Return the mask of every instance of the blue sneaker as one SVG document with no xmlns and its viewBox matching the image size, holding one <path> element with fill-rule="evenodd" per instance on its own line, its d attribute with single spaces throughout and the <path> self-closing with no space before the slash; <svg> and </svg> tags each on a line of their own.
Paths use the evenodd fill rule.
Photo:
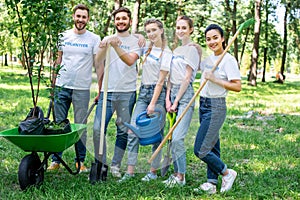
<svg viewBox="0 0 300 200">
<path fill-rule="evenodd" d="M 133 174 L 125 173 L 123 177 L 119 180 L 117 181 L 120 183 L 126 182 L 127 181 L 131 179 L 136 175 Z"/>
<path fill-rule="evenodd" d="M 158 175 L 151 172 L 149 172 L 140 180 L 148 182 L 151 180 L 153 180 L 157 179 L 158 176 L 156 176 Z"/>
</svg>

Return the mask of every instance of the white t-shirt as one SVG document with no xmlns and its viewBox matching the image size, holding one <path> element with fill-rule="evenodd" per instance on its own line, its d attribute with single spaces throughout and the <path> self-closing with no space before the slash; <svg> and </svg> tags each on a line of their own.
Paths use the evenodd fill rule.
<svg viewBox="0 0 300 200">
<path fill-rule="evenodd" d="M 108 83 L 108 92 L 129 92 L 136 91 L 137 70 L 136 66 L 136 62 L 131 66 L 129 66 L 121 60 L 117 53 L 116 52 L 112 46 L 110 49 L 110 61 Z M 122 43 L 119 47 L 121 48 L 128 53 L 130 52 L 132 53 L 136 53 L 139 57 L 141 53 L 141 49 L 138 44 L 138 38 L 132 35 L 131 35 L 127 37 L 119 37 Z M 103 86 L 102 89 L 103 91 Z"/>
<path fill-rule="evenodd" d="M 226 53 L 222 60 L 214 72 L 215 77 L 224 80 L 228 81 L 233 80 L 241 80 L 241 77 L 240 72 L 238 68 L 238 64 L 236 60 L 233 56 L 228 53 Z M 204 97 L 213 98 L 226 97 L 228 92 L 225 88 L 214 83 L 210 81 L 207 81 L 206 85 L 205 85 L 200 93 L 200 96 Z M 200 64 L 201 70 L 203 72 L 207 70 L 211 70 L 216 62 L 219 58 L 220 56 L 211 55 L 207 58 Z M 204 80 L 203 76 L 202 75 L 201 82 L 202 84 Z"/>
<path fill-rule="evenodd" d="M 59 45 L 59 51 L 63 51 L 61 67 L 62 66 L 60 70 L 56 80 L 56 85 L 62 87 L 73 89 L 85 90 L 89 90 L 92 82 L 92 78 L 93 56 L 97 53 L 99 46 L 100 40 L 99 36 L 87 30 L 84 34 L 78 34 L 74 33 L 73 28 L 62 33 L 61 42 Z"/>
<path fill-rule="evenodd" d="M 149 85 L 156 84 L 158 80 L 160 71 L 161 70 L 169 72 L 170 70 L 171 63 L 172 59 L 172 53 L 169 47 L 167 47 L 162 51 L 161 47 L 157 47 L 153 45 L 153 46 L 150 53 L 146 58 L 145 56 L 146 61 L 143 63 L 142 70 L 143 70 L 142 74 L 141 83 L 145 85 Z M 143 54 L 146 54 L 148 47 L 143 48 Z"/>
<path fill-rule="evenodd" d="M 171 83 L 177 85 L 181 84 L 184 79 L 185 78 L 187 65 L 189 65 L 193 70 L 193 74 L 192 74 L 190 82 L 192 83 L 194 80 L 197 72 L 200 59 L 198 52 L 196 48 L 192 46 L 181 46 L 176 48 L 173 52 L 172 67 L 171 65 L 170 79 Z"/>
</svg>

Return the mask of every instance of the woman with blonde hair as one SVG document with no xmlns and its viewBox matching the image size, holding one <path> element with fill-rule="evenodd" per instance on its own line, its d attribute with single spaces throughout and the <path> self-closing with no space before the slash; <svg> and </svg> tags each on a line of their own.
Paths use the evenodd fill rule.
<svg viewBox="0 0 300 200">
<path fill-rule="evenodd" d="M 144 27 L 147 37 L 150 42 L 148 42 L 144 50 L 144 59 L 142 63 L 142 72 L 141 85 L 138 98 L 131 121 L 131 125 L 135 126 L 136 117 L 142 112 L 146 110 L 149 115 L 154 113 L 158 108 L 165 119 L 165 107 L 166 85 L 166 78 L 170 70 L 172 58 L 172 53 L 168 46 L 164 33 L 163 23 L 157 19 L 149 19 L 145 22 Z M 131 178 L 134 176 L 134 169 L 137 161 L 139 146 L 139 138 L 130 131 L 129 130 L 128 139 L 128 163 L 127 171 L 120 181 L 122 182 Z M 142 181 L 149 181 L 157 178 L 157 170 L 160 166 L 161 156 L 161 151 L 151 164 L 150 171 L 142 179 Z M 152 151 L 156 150 L 160 143 L 153 144 Z M 160 131 L 163 137 L 163 125 Z"/>
</svg>

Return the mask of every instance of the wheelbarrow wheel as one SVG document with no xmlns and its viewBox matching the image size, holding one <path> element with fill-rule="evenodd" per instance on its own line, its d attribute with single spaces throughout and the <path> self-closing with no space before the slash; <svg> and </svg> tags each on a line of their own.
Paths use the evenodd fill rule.
<svg viewBox="0 0 300 200">
<path fill-rule="evenodd" d="M 20 166 L 19 164 L 18 176 L 20 187 L 23 191 L 24 190 L 31 186 L 37 186 L 41 184 L 43 182 L 44 178 L 44 169 L 45 168 L 41 167 L 41 162 L 38 156 L 39 155 L 33 154 L 28 154 L 30 155 L 26 155 L 21 161 Z"/>
</svg>

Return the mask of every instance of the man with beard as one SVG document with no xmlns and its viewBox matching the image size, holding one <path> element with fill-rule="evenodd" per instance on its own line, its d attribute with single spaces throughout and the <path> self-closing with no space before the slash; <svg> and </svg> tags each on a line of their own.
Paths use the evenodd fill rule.
<svg viewBox="0 0 300 200">
<path fill-rule="evenodd" d="M 105 126 L 105 134 L 106 132 L 107 126 L 115 111 L 117 116 L 116 122 L 125 122 L 130 123 L 131 116 L 134 105 L 136 101 L 136 89 L 137 71 L 136 62 L 140 55 L 140 51 L 139 43 L 142 39 L 139 40 L 135 35 L 131 35 L 129 31 L 131 24 L 131 13 L 129 9 L 122 7 L 113 12 L 112 15 L 114 19 L 114 25 L 116 29 L 116 34 L 105 37 L 100 44 L 100 48 L 96 56 L 96 62 L 103 63 L 96 66 L 102 66 L 97 71 L 99 82 L 99 93 L 95 101 L 99 101 L 97 107 L 94 122 L 94 145 L 95 161 L 99 162 L 99 152 L 100 134 L 103 96 L 103 88 L 101 88 L 103 79 L 104 68 L 103 68 L 107 50 L 109 50 L 110 62 L 105 65 L 109 66 L 108 79 L 107 100 Z M 121 177 L 120 171 L 121 161 L 122 161 L 127 144 L 127 128 L 121 123 L 116 123 L 117 128 L 116 139 L 114 150 L 114 154 L 111 165 L 111 172 L 114 177 Z M 106 164 L 106 143 L 104 139 L 104 145 L 103 154 L 101 162 Z"/>
<path fill-rule="evenodd" d="M 60 38 L 58 56 L 54 67 L 60 67 L 58 74 L 55 74 L 53 80 L 53 84 L 55 84 L 55 91 L 54 110 L 56 118 L 56 122 L 60 122 L 67 119 L 71 103 L 73 104 L 74 116 L 74 123 L 86 123 L 87 120 L 83 121 L 87 113 L 90 99 L 90 88 L 92 81 L 92 68 L 94 64 L 94 58 L 99 48 L 100 40 L 99 36 L 85 29 L 90 18 L 89 13 L 89 9 L 86 5 L 78 4 L 73 10 L 73 15 L 74 27 L 62 33 Z M 80 172 L 85 172 L 89 170 L 83 165 L 86 155 L 86 130 L 82 135 L 81 139 L 77 143 L 80 161 Z M 60 168 L 60 162 L 57 157 L 53 155 L 51 165 L 47 168 L 50 170 L 54 170 Z M 79 165 L 76 161 L 76 167 Z M 58 154 L 61 156 L 62 152 Z"/>
</svg>

